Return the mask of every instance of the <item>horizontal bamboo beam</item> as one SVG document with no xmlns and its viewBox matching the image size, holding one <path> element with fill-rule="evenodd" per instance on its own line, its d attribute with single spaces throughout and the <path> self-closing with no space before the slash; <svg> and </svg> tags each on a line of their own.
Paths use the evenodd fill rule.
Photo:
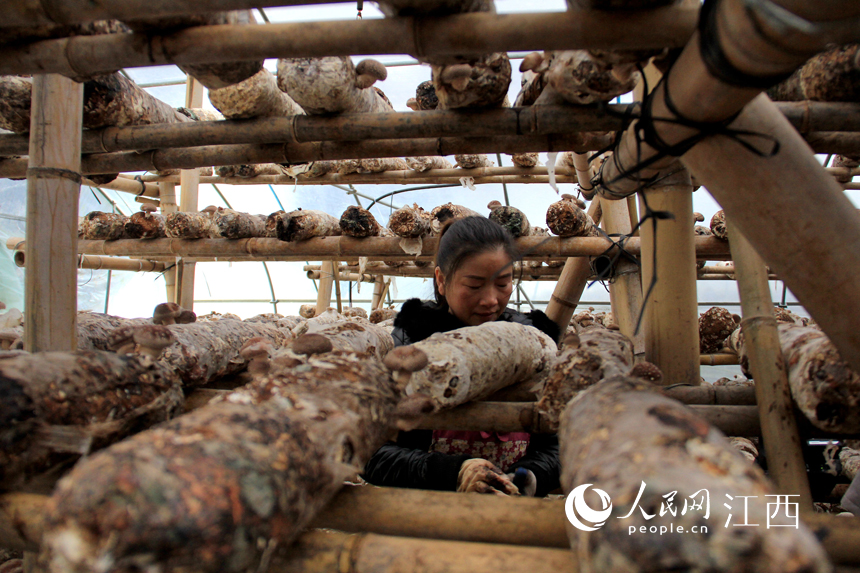
<svg viewBox="0 0 860 573">
<path fill-rule="evenodd" d="M 327 160 L 414 156 L 442 156 L 458 154 L 505 153 L 517 153 L 551 151 L 572 151 L 583 152 L 601 149 L 612 140 L 609 134 L 574 133 L 562 135 L 546 135 L 504 136 L 481 138 L 427 138 L 392 140 L 373 140 L 358 142 L 319 142 L 307 143 L 219 145 L 134 152 L 120 152 L 83 155 L 81 164 L 84 174 L 119 173 L 133 171 L 152 171 L 226 165 L 268 163 L 283 163 L 296 164 Z M 27 158 L 0 159 L 0 177 L 21 178 L 26 176 Z"/>
<path fill-rule="evenodd" d="M 345 486 L 314 519 L 311 526 L 349 532 L 405 536 L 413 538 L 496 544 L 499 549 L 512 545 L 570 550 L 563 499 L 539 499 L 524 497 L 466 495 L 462 493 L 365 486 Z M 38 551 L 43 529 L 42 523 L 48 496 L 33 494 L 7 493 L 0 496 L 0 535 L 6 548 L 17 550 Z M 800 520 L 812 530 L 833 562 L 842 565 L 860 565 L 860 524 L 857 520 L 826 514 L 801 514 Z M 539 563 L 531 571 L 545 571 Z M 341 570 L 332 566 L 329 570 Z"/>
<path fill-rule="evenodd" d="M 95 255 L 161 257 L 211 257 L 215 258 L 242 257 L 251 260 L 256 257 L 274 256 L 304 260 L 341 260 L 357 257 L 368 257 L 372 259 L 414 260 L 415 256 L 405 254 L 399 244 L 401 238 L 373 237 L 360 239 L 339 236 L 307 239 L 299 242 L 288 242 L 269 238 L 229 239 L 200 239 L 194 240 L 172 239 L 133 240 L 125 239 L 110 241 L 78 240 L 78 253 Z M 600 255 L 613 244 L 608 239 L 600 237 L 549 238 L 529 236 L 516 239 L 517 248 L 525 260 Z M 696 236 L 695 241 L 697 256 L 711 260 L 716 256 L 725 256 L 728 251 L 727 243 L 710 236 Z M 426 259 L 434 257 L 438 244 L 438 237 L 424 238 L 420 257 Z M 634 256 L 642 253 L 638 236 L 625 241 L 625 250 Z M 22 238 L 14 237 L 7 240 L 7 248 L 15 250 L 27 250 Z"/>
<path fill-rule="evenodd" d="M 0 75 L 15 75 L 53 72 L 73 77 L 84 77 L 124 68 L 165 64 L 198 64 L 274 58 L 390 54 L 410 54 L 420 59 L 430 56 L 472 54 L 512 51 L 681 47 L 687 42 L 696 26 L 699 11 L 696 7 L 666 7 L 629 14 L 616 11 L 587 10 L 550 13 L 500 14 L 481 12 L 442 17 L 398 18 L 276 24 L 261 26 L 206 26 L 186 29 L 169 35 L 121 34 L 82 36 L 37 42 L 8 48 L 0 53 Z"/>
<path fill-rule="evenodd" d="M 737 355 L 728 353 L 723 354 L 704 354 L 700 356 L 700 364 L 703 365 L 715 366 L 720 365 L 735 365 L 739 364 L 739 359 Z"/>
<path fill-rule="evenodd" d="M 119 191 L 137 195 L 145 195 L 151 197 L 158 197 L 158 185 L 124 177 L 118 177 L 112 181 L 102 184 L 98 184 L 87 178 L 83 178 L 82 185 Z"/>
<path fill-rule="evenodd" d="M 105 270 L 140 272 L 164 272 L 167 266 L 164 262 L 151 261 L 140 259 L 131 259 L 119 257 L 114 257 L 91 255 L 79 255 L 77 257 L 77 268 L 82 269 Z M 26 267 L 26 256 L 25 251 L 19 250 L 14 253 L 13 258 L 15 265 L 22 268 Z"/>
<path fill-rule="evenodd" d="M 623 115 L 635 106 L 631 104 L 612 104 L 605 107 L 562 105 L 464 110 L 342 114 L 333 116 L 301 115 L 286 117 L 112 127 L 84 131 L 82 137 L 82 154 L 190 147 L 198 147 L 200 140 L 212 145 L 261 144 L 270 143 L 304 143 L 320 141 L 351 141 L 451 137 L 484 137 L 552 134 L 597 131 L 619 131 L 627 126 Z M 779 108 L 799 131 L 820 137 L 820 132 L 843 132 L 860 131 L 860 105 L 850 103 L 794 102 L 778 104 Z M 26 155 L 28 148 L 27 135 L 0 134 L 0 156 Z M 844 169 L 838 174 L 844 176 Z"/>
<path fill-rule="evenodd" d="M 45 0 L 26 1 L 9 0 L 4 6 L 4 13 L 0 24 L 0 28 L 25 27 L 81 24 L 98 20 L 106 20 L 151 19 L 203 13 L 264 7 L 320 4 L 328 3 L 332 0 L 259 0 L 131 0 L 116 1 L 68 0 L 57 1 Z"/>
</svg>

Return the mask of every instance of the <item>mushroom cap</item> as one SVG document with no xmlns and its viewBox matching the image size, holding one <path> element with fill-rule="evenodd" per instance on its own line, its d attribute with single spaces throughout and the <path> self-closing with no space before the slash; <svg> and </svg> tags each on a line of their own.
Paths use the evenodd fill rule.
<svg viewBox="0 0 860 573">
<path fill-rule="evenodd" d="M 270 342 L 262 337 L 254 337 L 245 342 L 245 343 L 240 350 L 240 356 L 246 360 L 252 360 L 255 358 L 263 356 L 268 356 L 273 348 Z"/>
<path fill-rule="evenodd" d="M 580 338 L 578 334 L 572 332 L 565 335 L 563 341 L 563 345 L 565 349 L 570 348 L 579 348 L 580 344 Z"/>
<path fill-rule="evenodd" d="M 384 64 L 374 59 L 369 58 L 360 61 L 356 66 L 356 75 L 367 75 L 381 81 L 387 79 L 387 69 Z"/>
<path fill-rule="evenodd" d="M 6 308 L 6 304 L 4 302 L 0 301 L 0 310 L 5 310 Z"/>
<path fill-rule="evenodd" d="M 571 194 L 562 194 L 561 197 L 562 200 L 571 201 L 575 200 L 575 196 Z"/>
<path fill-rule="evenodd" d="M 413 110 L 414 111 L 419 111 L 420 107 L 416 98 L 409 98 L 406 103 L 406 106 Z"/>
<path fill-rule="evenodd" d="M 110 332 L 107 339 L 108 348 L 113 351 L 117 351 L 124 346 L 134 342 L 133 337 L 134 331 L 136 327 L 133 325 L 124 325 Z"/>
<path fill-rule="evenodd" d="M 704 216 L 700 213 L 698 212 L 694 212 L 693 215 L 695 221 L 698 222 L 703 222 L 704 220 Z"/>
<path fill-rule="evenodd" d="M 181 315 L 182 309 L 178 304 L 171 302 L 163 303 L 156 306 L 154 310 L 152 319 L 154 324 L 159 325 L 163 324 L 168 319 L 172 319 L 174 320 Z"/>
<path fill-rule="evenodd" d="M 172 332 L 166 326 L 151 325 L 137 326 L 133 333 L 133 338 L 135 342 L 141 346 L 156 350 L 160 350 L 174 343 L 176 340 Z"/>
<path fill-rule="evenodd" d="M 429 360 L 425 352 L 414 346 L 410 345 L 397 347 L 388 353 L 383 360 L 383 364 L 390 370 L 395 371 L 401 371 L 414 372 L 422 369 L 427 366 Z"/>
<path fill-rule="evenodd" d="M 175 319 L 177 324 L 187 324 L 196 322 L 197 318 L 196 314 L 192 311 L 188 310 L 182 310 L 178 316 Z"/>
<path fill-rule="evenodd" d="M 539 52 L 531 52 L 524 57 L 520 65 L 519 70 L 520 72 L 524 72 L 532 70 L 536 70 L 544 60 L 543 54 Z"/>
<path fill-rule="evenodd" d="M 302 354 L 309 355 L 325 353 L 333 351 L 333 346 L 330 340 L 322 334 L 304 334 L 295 339 L 291 345 L 292 351 L 296 354 Z"/>
<path fill-rule="evenodd" d="M 502 207 L 502 206 L 501 202 L 497 200 L 492 200 L 494 201 L 489 202 L 487 206 L 487 208 L 492 210 L 496 208 Z"/>
<path fill-rule="evenodd" d="M 11 328 L 0 328 L 0 341 L 11 343 L 19 339 L 20 338 L 20 334 L 18 330 Z"/>
<path fill-rule="evenodd" d="M 659 367 L 650 362 L 644 361 L 634 365 L 629 374 L 632 377 L 640 378 L 653 383 L 659 383 L 663 378 L 663 374 Z"/>
<path fill-rule="evenodd" d="M 157 207 L 153 204 L 149 203 L 145 203 L 141 205 L 140 210 L 146 213 L 151 213 L 157 211 Z"/>
</svg>

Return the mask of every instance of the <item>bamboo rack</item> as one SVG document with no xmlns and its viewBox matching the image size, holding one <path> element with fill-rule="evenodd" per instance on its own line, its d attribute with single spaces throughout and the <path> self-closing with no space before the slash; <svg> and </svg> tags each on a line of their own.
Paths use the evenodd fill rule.
<svg viewBox="0 0 860 573">
<path fill-rule="evenodd" d="M 122 68 L 168 64 L 197 64 L 273 58 L 356 55 L 409 54 L 416 56 L 478 54 L 508 51 L 647 48 L 681 47 L 688 41 L 696 25 L 699 10 L 696 6 L 660 8 L 630 15 L 596 10 L 506 15 L 483 12 L 433 18 L 414 18 L 410 17 L 309 23 L 271 24 L 264 26 L 207 26 L 187 29 L 168 35 L 120 34 L 75 37 L 43 41 L 6 48 L 0 55 L 0 74 L 58 73 L 72 77 L 89 76 Z"/>
<path fill-rule="evenodd" d="M 414 256 L 405 254 L 399 245 L 399 238 L 370 237 L 361 239 L 340 236 L 334 237 L 314 238 L 298 242 L 288 242 L 267 238 L 236 239 L 200 239 L 194 240 L 172 239 L 94 241 L 78 240 L 78 253 L 90 255 L 161 257 L 210 257 L 219 260 L 253 260 L 257 257 L 277 256 L 285 260 L 341 260 L 362 257 L 384 260 L 415 260 Z M 608 239 L 597 237 L 551 238 L 533 237 L 521 237 L 515 241 L 520 252 L 527 252 L 526 260 L 591 256 L 600 255 L 612 244 Z M 728 244 L 713 237 L 695 237 L 696 256 L 709 260 L 728 256 Z M 436 253 L 438 238 L 425 238 L 419 260 L 430 260 Z M 27 250 L 26 244 L 20 236 L 7 239 L 7 249 Z M 632 254 L 640 255 L 640 239 L 633 237 L 626 242 L 625 249 Z"/>
<path fill-rule="evenodd" d="M 82 269 L 126 271 L 139 272 L 162 272 L 167 268 L 167 264 L 163 262 L 117 257 L 110 257 L 86 255 L 77 255 L 77 268 Z M 22 268 L 26 267 L 26 255 L 24 251 L 16 251 L 13 256 L 13 260 L 18 267 Z"/>
<path fill-rule="evenodd" d="M 597 131 L 616 131 L 626 128 L 624 114 L 632 110 L 634 104 L 610 104 L 601 109 L 592 106 L 552 105 L 471 110 L 466 115 L 461 111 L 431 111 L 376 113 L 350 113 L 333 116 L 303 115 L 235 120 L 111 127 L 83 131 L 81 149 L 83 154 L 170 148 L 197 147 L 202 140 L 211 145 L 282 143 L 305 143 L 319 141 L 353 141 L 442 137 L 485 137 L 552 134 Z M 799 132 L 806 133 L 860 131 L 860 104 L 810 102 L 776 103 L 778 108 Z M 27 135 L 0 134 L 0 156 L 26 155 L 28 148 Z M 846 176 L 846 168 L 834 168 L 831 172 L 842 177 Z"/>
</svg>

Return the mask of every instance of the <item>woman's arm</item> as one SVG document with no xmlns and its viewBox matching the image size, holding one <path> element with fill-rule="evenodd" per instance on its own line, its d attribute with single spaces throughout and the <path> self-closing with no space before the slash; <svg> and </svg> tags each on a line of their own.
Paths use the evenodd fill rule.
<svg viewBox="0 0 860 573">
<path fill-rule="evenodd" d="M 506 472 L 513 473 L 517 468 L 522 467 L 533 472 L 537 480 L 536 497 L 543 497 L 548 493 L 560 487 L 560 467 L 558 439 L 556 435 L 532 434 L 525 455 L 518 461 L 510 466 Z"/>
<path fill-rule="evenodd" d="M 367 463 L 362 477 L 371 484 L 382 486 L 422 489 L 456 491 L 459 471 L 462 464 L 470 456 L 464 455 L 451 455 L 428 451 L 432 434 L 430 430 L 417 430 L 410 432 L 401 432 L 397 442 L 388 442 L 379 449 Z"/>
</svg>

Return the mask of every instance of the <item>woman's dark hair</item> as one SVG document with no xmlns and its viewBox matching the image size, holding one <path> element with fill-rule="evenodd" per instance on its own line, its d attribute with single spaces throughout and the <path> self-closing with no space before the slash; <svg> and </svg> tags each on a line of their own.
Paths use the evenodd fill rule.
<svg viewBox="0 0 860 573">
<path fill-rule="evenodd" d="M 519 258 L 518 252 L 512 236 L 506 229 L 497 223 L 487 218 L 478 216 L 472 216 L 455 220 L 445 226 L 442 230 L 435 261 L 444 276 L 448 279 L 456 272 L 467 258 L 481 253 L 503 249 L 513 262 Z M 434 294 L 437 303 L 443 306 L 447 306 L 447 301 L 439 292 L 434 274 L 433 284 Z"/>
</svg>

